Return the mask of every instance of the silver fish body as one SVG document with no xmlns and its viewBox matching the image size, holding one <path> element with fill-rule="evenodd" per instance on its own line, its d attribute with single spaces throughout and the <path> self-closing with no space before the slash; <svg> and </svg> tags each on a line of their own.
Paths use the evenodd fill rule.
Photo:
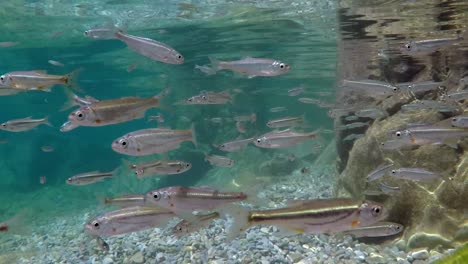
<svg viewBox="0 0 468 264">
<path fill-rule="evenodd" d="M 394 165 L 395 164 L 381 164 L 374 170 L 370 172 L 367 176 L 367 181 L 373 181 L 378 179 L 390 172 Z"/>
<path fill-rule="evenodd" d="M 299 126 L 304 124 L 304 117 L 300 116 L 302 117 L 286 117 L 268 121 L 266 125 L 270 128 L 275 128 L 290 127 Z"/>
<path fill-rule="evenodd" d="M 353 89 L 357 91 L 363 92 L 367 95 L 372 96 L 387 96 L 395 94 L 400 91 L 398 87 L 394 85 L 381 81 L 373 80 L 368 79 L 368 80 L 343 80 L 343 86 Z"/>
<path fill-rule="evenodd" d="M 456 38 L 450 38 L 432 39 L 416 41 L 409 41 L 405 43 L 400 46 L 400 50 L 403 54 L 408 55 L 424 55 L 432 53 L 440 49 L 454 44 L 459 43 L 464 40 L 461 36 Z"/>
<path fill-rule="evenodd" d="M 86 37 L 94 39 L 114 39 L 116 38 L 115 33 L 115 29 L 109 28 L 96 28 L 94 29 L 90 29 L 83 32 L 83 35 Z"/>
<path fill-rule="evenodd" d="M 178 148 L 183 141 L 191 141 L 196 144 L 193 128 L 190 130 L 174 130 L 162 128 L 155 128 L 153 129 L 143 129 L 129 133 L 115 140 L 112 144 L 112 149 L 119 153 L 132 156 L 141 156 L 162 153 Z"/>
<path fill-rule="evenodd" d="M 191 169 L 192 164 L 188 162 L 176 160 L 158 160 L 152 162 L 146 163 L 142 163 L 133 165 L 132 168 L 135 172 L 136 178 L 141 178 L 156 175 L 171 175 L 183 173 Z"/>
<path fill-rule="evenodd" d="M 231 102 L 232 98 L 230 94 L 226 91 L 222 91 L 224 92 L 205 92 L 195 96 L 189 98 L 182 103 L 180 104 L 193 105 L 199 105 L 218 104 L 225 104 L 229 102 Z"/>
<path fill-rule="evenodd" d="M 448 93 L 445 97 L 449 100 L 456 101 L 460 101 L 468 99 L 468 91 L 458 91 L 460 92 L 456 92 Z"/>
<path fill-rule="evenodd" d="M 345 231 L 344 233 L 352 235 L 357 238 L 364 237 L 382 237 L 395 235 L 400 233 L 404 230 L 404 226 L 400 224 L 396 223 L 388 222 L 378 222 L 367 226 L 355 228 L 351 230 Z"/>
<path fill-rule="evenodd" d="M 247 139 L 241 139 L 223 143 L 223 144 L 216 145 L 217 148 L 224 151 L 231 152 L 235 152 L 243 150 L 249 143 L 253 142 L 254 138 L 249 138 Z"/>
<path fill-rule="evenodd" d="M 68 121 L 76 127 L 81 126 L 92 126 L 92 127 L 109 125 L 121 123 L 136 119 L 143 118 L 147 110 L 159 106 L 160 99 L 157 96 L 148 98 L 129 97 L 100 101 L 91 101 L 86 98 L 80 98 L 75 96 L 75 101 L 80 103 L 81 107 L 69 114 Z"/>
<path fill-rule="evenodd" d="M 376 108 L 371 108 L 367 109 L 362 109 L 354 113 L 355 116 L 368 118 L 375 119 L 376 119 L 387 116 L 387 113 L 384 111 L 380 109 Z"/>
<path fill-rule="evenodd" d="M 47 74 L 45 71 L 39 70 L 37 71 L 22 71 L 12 72 L 6 73 L 0 76 L 0 86 L 6 87 L 14 89 L 25 90 L 39 90 L 49 92 L 51 87 L 55 85 L 64 85 L 68 86 L 72 85 L 73 78 L 79 70 L 75 71 L 66 75 L 53 75 Z"/>
<path fill-rule="evenodd" d="M 102 181 L 113 177 L 113 172 L 108 172 L 104 173 L 96 171 L 92 171 L 94 172 L 81 173 L 71 177 L 66 180 L 66 183 L 70 185 L 74 185 L 78 186 L 87 185 Z"/>
<path fill-rule="evenodd" d="M 205 161 L 208 161 L 211 165 L 221 167 L 231 167 L 235 165 L 235 161 L 229 158 L 223 156 L 215 155 L 205 155 Z"/>
<path fill-rule="evenodd" d="M 301 133 L 293 131 L 289 129 L 287 130 L 279 131 L 275 131 L 267 133 L 259 137 L 254 140 L 254 144 L 258 147 L 263 148 L 286 148 L 311 139 L 316 139 L 318 136 L 318 131 L 315 131 L 307 133 Z"/>
<path fill-rule="evenodd" d="M 424 169 L 418 168 L 401 168 L 397 169 L 393 169 L 389 175 L 393 177 L 398 178 L 416 181 L 428 181 L 441 178 L 441 175 Z"/>
<path fill-rule="evenodd" d="M 448 128 L 433 126 L 420 126 L 411 128 L 401 131 L 396 131 L 394 134 L 394 138 L 405 141 L 405 143 L 409 143 L 412 145 L 437 144 L 445 144 L 443 143 L 451 144 L 450 141 L 459 139 L 468 136 L 468 130 L 457 128 Z"/>
<path fill-rule="evenodd" d="M 280 61 L 271 59 L 255 58 L 247 58 L 235 61 L 220 61 L 214 58 L 210 57 L 210 59 L 212 66 L 212 70 L 215 72 L 221 70 L 230 70 L 250 77 L 261 76 L 267 77 L 276 76 L 286 73 L 290 70 L 290 66 L 287 64 Z"/>
<path fill-rule="evenodd" d="M 115 34 L 116 38 L 126 43 L 129 48 L 142 55 L 151 59 L 169 64 L 180 64 L 184 63 L 184 57 L 178 52 L 173 48 L 165 44 L 151 39 L 125 34 L 121 32 L 116 32 Z"/>
<path fill-rule="evenodd" d="M 190 212 L 197 210 L 213 210 L 224 204 L 246 200 L 247 196 L 244 192 L 221 192 L 215 189 L 204 187 L 189 187 L 173 186 L 151 191 L 146 194 L 146 200 L 155 205 L 173 211 L 177 214 L 181 212 Z"/>
<path fill-rule="evenodd" d="M 165 224 L 175 216 L 172 212 L 162 209 L 154 207 L 144 207 L 137 206 L 133 207 L 129 207 L 105 213 L 104 214 L 89 222 L 85 226 L 85 231 L 93 235 L 99 235 L 97 236 L 105 235 L 109 236 L 129 233 L 157 227 Z"/>
<path fill-rule="evenodd" d="M 27 117 L 27 118 L 12 120 L 5 122 L 0 125 L 0 129 L 3 130 L 11 132 L 21 132 L 30 130 L 38 126 L 43 124 L 51 126 L 49 122 L 48 123 L 48 118 L 36 119 L 32 119 L 31 117 Z"/>
</svg>

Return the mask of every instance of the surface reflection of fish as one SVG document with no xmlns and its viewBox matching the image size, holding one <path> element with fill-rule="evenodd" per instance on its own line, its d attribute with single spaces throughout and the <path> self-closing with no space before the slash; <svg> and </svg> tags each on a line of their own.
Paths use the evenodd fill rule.
<svg viewBox="0 0 468 264">
<path fill-rule="evenodd" d="M 438 50 L 464 41 L 464 36 L 459 36 L 455 38 L 426 39 L 428 40 L 410 41 L 404 43 L 400 46 L 400 50 L 403 54 L 408 55 L 426 55 L 434 52 Z"/>
<path fill-rule="evenodd" d="M 304 116 L 299 116 L 301 117 L 287 117 L 271 120 L 267 122 L 267 126 L 270 128 L 292 127 L 297 126 L 304 125 Z"/>
<path fill-rule="evenodd" d="M 212 221 L 220 217 L 220 215 L 217 211 L 212 213 L 200 215 L 196 215 L 195 220 L 191 222 L 184 220 L 180 221 L 175 227 L 174 225 L 173 231 L 176 236 L 187 235 L 197 231 L 198 230 L 206 227 L 209 226 Z"/>
<path fill-rule="evenodd" d="M 367 176 L 367 181 L 373 181 L 378 179 L 390 172 L 394 165 L 395 164 L 392 163 L 388 164 L 383 164 L 379 165 L 376 169 L 370 172 Z"/>
<path fill-rule="evenodd" d="M 234 219 L 233 223 L 230 227 L 228 237 L 231 239 L 237 236 L 239 232 L 244 231 L 253 225 L 275 225 L 295 233 L 333 233 L 345 231 L 375 223 L 385 218 L 388 214 L 386 209 L 381 205 L 377 203 L 368 201 L 360 201 L 344 198 L 334 198 L 336 199 L 303 200 L 291 201 L 290 206 L 283 208 L 264 210 L 250 210 L 238 207 L 230 210 L 231 215 Z"/>
<path fill-rule="evenodd" d="M 343 233 L 349 234 L 353 236 L 358 238 L 361 237 L 382 237 L 395 235 L 400 233 L 403 231 L 404 227 L 403 225 L 397 223 L 387 222 L 378 222 L 367 226 L 355 228 L 351 230 L 345 231 Z"/>
<path fill-rule="evenodd" d="M 133 207 L 130 207 L 108 212 L 85 224 L 85 231 L 92 235 L 96 235 L 98 236 L 105 235 L 109 236 L 130 233 L 160 226 L 166 224 L 169 220 L 175 216 L 172 212 L 156 207 L 144 207 L 137 206 Z"/>
<path fill-rule="evenodd" d="M 399 92 L 400 90 L 398 87 L 389 83 L 381 81 L 368 79 L 366 80 L 343 80 L 343 86 L 350 88 L 356 91 L 360 91 L 370 96 L 387 96 L 395 94 Z"/>
</svg>

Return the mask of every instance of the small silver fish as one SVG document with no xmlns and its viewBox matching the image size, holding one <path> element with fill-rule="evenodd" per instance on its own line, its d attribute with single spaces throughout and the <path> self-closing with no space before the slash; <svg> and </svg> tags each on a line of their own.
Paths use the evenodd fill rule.
<svg viewBox="0 0 468 264">
<path fill-rule="evenodd" d="M 389 175 L 393 177 L 410 180 L 417 181 L 428 181 L 436 179 L 440 179 L 442 177 L 441 175 L 424 169 L 418 168 L 400 168 L 398 169 L 393 169 Z"/>
<path fill-rule="evenodd" d="M 401 90 L 396 86 L 385 82 L 374 80 L 367 79 L 367 80 L 343 80 L 343 86 L 351 88 L 357 91 L 363 92 L 367 95 L 372 96 L 386 96 L 393 95 L 399 92 Z"/>
<path fill-rule="evenodd" d="M 380 165 L 374 170 L 367 175 L 367 180 L 368 182 L 376 180 L 382 177 L 388 173 L 389 172 L 390 172 L 394 165 L 395 164 L 392 163 L 388 164 L 382 164 Z"/>
<path fill-rule="evenodd" d="M 27 131 L 32 129 L 42 124 L 47 125 L 52 127 L 52 126 L 49 122 L 47 117 L 40 119 L 32 119 L 32 117 L 27 117 L 27 118 L 12 120 L 5 122 L 0 125 L 0 129 L 3 130 L 11 132 L 18 132 Z"/>
<path fill-rule="evenodd" d="M 345 231 L 344 233 L 349 234 L 353 236 L 358 238 L 363 237 L 382 237 L 395 235 L 400 233 L 403 231 L 404 227 L 403 225 L 397 223 L 387 222 L 378 222 L 368 226 L 360 227 Z"/>
<path fill-rule="evenodd" d="M 403 54 L 408 55 L 426 55 L 434 52 L 442 48 L 447 47 L 454 44 L 462 42 L 464 40 L 463 37 L 459 37 L 455 38 L 451 38 L 431 39 L 416 41 L 409 41 L 404 43 L 400 46 L 400 50 Z"/>
<path fill-rule="evenodd" d="M 156 121 L 160 123 L 164 123 L 165 121 L 165 119 L 163 115 L 161 114 L 154 116 L 150 116 L 148 117 L 148 121 Z"/>
<path fill-rule="evenodd" d="M 468 128 L 468 116 L 455 116 L 457 117 L 453 117 L 451 122 L 452 126 L 463 128 Z"/>
<path fill-rule="evenodd" d="M 61 85 L 70 86 L 74 85 L 74 79 L 80 70 L 80 69 L 65 75 L 51 75 L 42 70 L 32 71 L 22 71 L 12 72 L 6 73 L 0 76 L 0 85 L 6 87 L 13 89 L 26 90 L 39 90 L 49 92 L 51 91 L 51 87 L 55 85 Z"/>
<path fill-rule="evenodd" d="M 302 86 L 298 86 L 300 87 L 296 87 L 288 90 L 288 96 L 297 96 L 303 93 L 304 91 L 304 87 Z"/>
<path fill-rule="evenodd" d="M 196 146 L 196 139 L 193 127 L 189 130 L 173 130 L 164 128 L 144 129 L 131 132 L 114 140 L 111 146 L 113 150 L 119 153 L 132 156 L 141 156 L 162 153 L 178 148 L 183 141 L 192 141 Z"/>
<path fill-rule="evenodd" d="M 159 207 L 170 210 L 183 219 L 190 221 L 196 220 L 196 216 L 191 213 L 196 210 L 205 211 L 214 210 L 219 207 L 229 203 L 242 201 L 248 198 L 244 192 L 223 192 L 207 187 L 191 187 L 173 186 L 171 187 L 167 187 L 151 191 L 146 194 L 146 200 Z"/>
<path fill-rule="evenodd" d="M 220 61 L 212 57 L 209 57 L 211 63 L 211 67 L 212 71 L 216 72 L 220 70 L 230 70 L 241 74 L 246 75 L 250 78 L 257 76 L 262 76 L 267 77 L 276 76 L 287 73 L 290 69 L 290 66 L 287 64 L 277 60 L 258 58 L 247 58 L 235 61 Z"/>
<path fill-rule="evenodd" d="M 2 48 L 15 46 L 19 44 L 19 42 L 13 42 L 7 41 L 9 42 L 0 42 L 0 47 L 2 47 Z"/>
<path fill-rule="evenodd" d="M 246 139 L 240 139 L 228 142 L 222 143 L 224 144 L 215 145 L 218 149 L 229 152 L 235 152 L 243 150 L 246 146 L 254 140 L 254 138 L 248 138 Z"/>
<path fill-rule="evenodd" d="M 209 155 L 205 154 L 205 161 L 208 161 L 211 165 L 221 167 L 231 167 L 235 165 L 235 161 L 229 158 L 223 156 L 215 155 Z"/>
<path fill-rule="evenodd" d="M 269 111 L 272 112 L 282 112 L 287 110 L 286 107 L 272 107 L 274 108 L 270 108 Z"/>
<path fill-rule="evenodd" d="M 424 81 L 423 82 L 407 83 L 401 83 L 397 84 L 401 91 L 418 93 L 422 92 L 426 92 L 438 89 L 447 86 L 445 82 Z"/>
<path fill-rule="evenodd" d="M 468 99 L 468 91 L 462 91 L 458 92 L 455 92 L 449 93 L 444 97 L 447 98 L 449 100 L 456 101 L 460 101 Z"/>
<path fill-rule="evenodd" d="M 307 133 L 302 133 L 296 132 L 288 129 L 281 131 L 273 131 L 265 134 L 257 138 L 254 143 L 257 147 L 264 148 L 284 148 L 289 147 L 310 139 L 317 139 L 319 130 Z"/>
<path fill-rule="evenodd" d="M 42 151 L 47 153 L 49 152 L 53 152 L 54 150 L 55 149 L 51 146 L 45 146 L 47 145 L 41 147 L 41 149 Z"/>
<path fill-rule="evenodd" d="M 72 185 L 80 186 L 87 185 L 102 181 L 106 179 L 109 179 L 113 177 L 114 172 L 108 172 L 104 173 L 97 171 L 93 171 L 91 172 L 90 172 L 78 174 L 67 179 L 66 182 L 67 184 Z"/>
<path fill-rule="evenodd" d="M 124 33 L 118 30 L 115 34 L 116 38 L 126 43 L 129 48 L 138 53 L 142 55 L 151 59 L 169 64 L 184 64 L 184 57 L 178 52 L 173 48 L 163 43 L 147 38 L 129 35 Z"/>
<path fill-rule="evenodd" d="M 134 170 L 136 177 L 140 179 L 144 177 L 160 175 L 173 175 L 183 173 L 191 169 L 192 164 L 188 162 L 176 160 L 157 160 L 151 162 L 135 164 L 131 165 L 131 168 Z"/>
<path fill-rule="evenodd" d="M 352 116 L 348 116 L 344 118 L 346 121 L 355 121 L 359 119 L 359 117 L 355 115 L 350 115 Z"/>
<path fill-rule="evenodd" d="M 393 193 L 398 192 L 400 191 L 400 187 L 396 186 L 395 187 L 391 186 L 388 185 L 383 183 L 384 182 L 380 182 L 379 185 L 380 190 L 384 193 L 386 194 L 390 194 Z"/>
<path fill-rule="evenodd" d="M 148 207 L 134 206 L 108 212 L 85 224 L 85 231 L 91 235 L 100 236 L 104 235 L 109 236 L 129 233 L 162 226 L 175 216 L 173 213 L 167 210 L 155 207 Z"/>
<path fill-rule="evenodd" d="M 201 94 L 197 95 L 194 96 L 187 99 L 183 102 L 178 103 L 178 104 L 191 105 L 206 105 L 211 104 L 225 104 L 232 101 L 232 98 L 228 91 L 225 91 L 221 92 L 202 92 Z"/>
<path fill-rule="evenodd" d="M 401 107 L 402 111 L 416 111 L 424 109 L 432 109 L 437 111 L 441 113 L 450 113 L 459 111 L 459 107 L 456 105 L 449 102 L 444 102 L 433 100 L 418 100 L 412 102 L 408 104 L 406 104 Z"/>
<path fill-rule="evenodd" d="M 452 147 L 456 147 L 456 142 L 461 138 L 468 136 L 468 131 L 460 128 L 456 128 L 448 127 L 448 128 L 431 125 L 422 126 L 410 127 L 405 130 L 397 131 L 394 134 L 394 138 L 397 140 L 402 140 L 406 144 L 414 145 L 437 144 L 446 144 Z"/>
<path fill-rule="evenodd" d="M 114 39 L 116 38 L 115 33 L 116 29 L 110 28 L 96 28 L 94 29 L 90 29 L 83 32 L 84 36 L 89 38 L 96 39 Z"/>
<path fill-rule="evenodd" d="M 286 117 L 272 120 L 268 121 L 266 125 L 270 128 L 292 127 L 299 126 L 304 124 L 304 116 L 299 116 L 301 117 Z"/>
<path fill-rule="evenodd" d="M 195 221 L 191 222 L 184 220 L 180 221 L 175 227 L 174 225 L 173 231 L 176 236 L 187 235 L 197 231 L 198 230 L 208 226 L 213 220 L 219 218 L 220 214 L 218 212 L 214 212 L 212 213 L 201 215 L 197 215 Z"/>
</svg>

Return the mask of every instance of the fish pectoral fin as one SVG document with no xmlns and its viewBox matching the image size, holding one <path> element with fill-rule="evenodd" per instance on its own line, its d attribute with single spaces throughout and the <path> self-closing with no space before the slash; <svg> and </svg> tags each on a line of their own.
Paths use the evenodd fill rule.
<svg viewBox="0 0 468 264">
<path fill-rule="evenodd" d="M 358 220 L 354 220 L 351 224 L 352 228 L 355 228 L 359 226 L 360 222 Z"/>
<path fill-rule="evenodd" d="M 45 91 L 49 91 L 47 92 L 51 91 L 51 90 L 50 86 L 40 86 L 36 87 L 37 89 L 38 90 Z"/>
</svg>

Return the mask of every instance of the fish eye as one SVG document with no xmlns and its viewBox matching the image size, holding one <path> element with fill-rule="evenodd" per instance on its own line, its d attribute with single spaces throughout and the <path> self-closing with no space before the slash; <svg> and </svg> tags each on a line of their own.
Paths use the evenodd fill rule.
<svg viewBox="0 0 468 264">
<path fill-rule="evenodd" d="M 1 77 L 0 75 L 0 80 L 3 82 L 5 79 L 6 78 L 2 75 Z"/>
<path fill-rule="evenodd" d="M 124 148 L 126 148 L 128 144 L 126 140 L 125 139 L 121 139 L 117 142 Z"/>
<path fill-rule="evenodd" d="M 452 121 L 455 122 L 457 121 L 457 118 L 452 118 Z"/>
<path fill-rule="evenodd" d="M 84 31 L 85 36 L 86 35 L 89 35 L 89 31 Z"/>
<path fill-rule="evenodd" d="M 398 91 L 398 89 L 399 88 L 395 87 L 393 89 L 394 92 Z"/>
<path fill-rule="evenodd" d="M 186 167 L 190 167 L 190 163 L 188 163 L 187 162 Z"/>
<path fill-rule="evenodd" d="M 398 137 L 402 136 L 401 135 L 401 132 L 399 131 L 398 131 L 394 134 Z"/>
<path fill-rule="evenodd" d="M 281 69 L 285 68 L 285 64 L 284 63 L 280 63 L 280 65 L 279 65 Z"/>
<path fill-rule="evenodd" d="M 202 99 L 205 100 L 206 98 L 205 94 L 204 96 L 203 94 Z"/>
<path fill-rule="evenodd" d="M 155 192 L 154 194 L 153 192 L 153 196 L 154 200 L 159 200 L 160 198 L 160 197 L 159 193 Z"/>
<path fill-rule="evenodd" d="M 373 207 L 372 210 L 372 214 L 375 216 L 381 215 L 380 214 L 382 210 L 383 209 L 379 206 L 375 206 L 377 207 Z"/>
<path fill-rule="evenodd" d="M 188 101 L 190 102 L 194 99 L 191 98 L 189 98 Z"/>
<path fill-rule="evenodd" d="M 0 125 L 2 125 L 2 127 L 6 127 L 6 124 L 4 123 Z"/>
<path fill-rule="evenodd" d="M 396 225 L 398 226 L 395 226 L 396 230 L 400 230 L 400 226 Z"/>
<path fill-rule="evenodd" d="M 409 44 L 405 44 L 405 48 L 408 50 L 411 50 L 412 46 Z"/>
<path fill-rule="evenodd" d="M 97 229 L 99 229 L 100 225 L 99 226 L 99 222 L 95 221 L 92 223 L 92 227 L 93 226 Z"/>
<path fill-rule="evenodd" d="M 261 143 L 261 139 L 257 139 L 257 141 L 256 139 L 257 143 Z"/>
<path fill-rule="evenodd" d="M 396 174 L 396 170 L 392 170 L 391 172 L 392 174 Z"/>
<path fill-rule="evenodd" d="M 78 111 L 75 112 L 76 119 L 80 121 L 84 119 L 84 114 L 83 112 L 78 110 Z"/>
<path fill-rule="evenodd" d="M 180 54 L 178 55 L 177 56 L 178 59 L 182 59 L 182 57 Z"/>
</svg>

